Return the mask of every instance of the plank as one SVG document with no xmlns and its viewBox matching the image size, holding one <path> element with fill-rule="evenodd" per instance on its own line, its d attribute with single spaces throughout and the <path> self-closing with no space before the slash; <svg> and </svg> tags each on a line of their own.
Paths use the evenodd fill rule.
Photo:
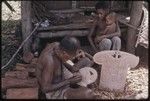
<svg viewBox="0 0 150 101">
<path fill-rule="evenodd" d="M 65 10 L 51 10 L 48 12 L 53 13 L 63 13 L 61 14 L 68 13 L 74 13 L 83 12 L 85 10 L 81 9 L 67 9 Z"/>
<path fill-rule="evenodd" d="M 28 72 L 26 71 L 8 71 L 5 73 L 5 77 L 9 77 L 21 79 L 27 79 L 28 77 Z"/>
<path fill-rule="evenodd" d="M 42 28 L 38 28 L 38 31 L 44 31 L 57 30 L 75 30 L 84 29 L 88 29 L 93 25 L 91 24 L 82 23 L 80 24 L 72 24 L 64 25 L 52 26 L 44 28 L 40 27 Z"/>
<path fill-rule="evenodd" d="M 8 89 L 6 93 L 6 99 L 38 99 L 38 88 L 11 88 L 13 89 Z"/>
<path fill-rule="evenodd" d="M 38 35 L 39 38 L 47 38 L 58 37 L 62 37 L 67 35 L 74 36 L 81 36 L 79 37 L 83 36 L 87 36 L 89 32 L 90 31 L 81 31 L 77 30 L 79 31 L 65 31 L 51 32 L 39 32 Z"/>
<path fill-rule="evenodd" d="M 5 90 L 11 88 L 16 88 L 29 87 L 37 87 L 38 86 L 37 79 L 36 78 L 32 78 L 31 80 L 31 78 L 27 79 L 19 79 L 10 77 L 6 77 L 1 79 L 2 81 L 2 86 L 1 84 L 2 90 Z"/>
</svg>

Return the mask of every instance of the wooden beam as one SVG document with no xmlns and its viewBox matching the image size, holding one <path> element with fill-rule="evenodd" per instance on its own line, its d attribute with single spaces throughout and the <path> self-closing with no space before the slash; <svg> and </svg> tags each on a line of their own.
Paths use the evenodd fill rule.
<svg viewBox="0 0 150 101">
<path fill-rule="evenodd" d="M 133 2 L 130 14 L 131 18 L 129 24 L 134 25 L 132 26 L 138 27 L 140 23 L 142 14 L 142 9 L 143 1 L 133 1 Z M 134 54 L 135 54 L 135 46 L 136 40 L 137 30 L 134 29 L 130 27 L 128 28 L 127 37 L 127 46 L 126 47 L 128 52 Z"/>
<path fill-rule="evenodd" d="M 127 26 L 136 30 L 139 30 L 137 27 L 132 25 L 125 21 L 120 19 L 121 20 L 117 20 L 121 23 L 122 23 Z"/>
<path fill-rule="evenodd" d="M 45 31 L 58 30 L 75 30 L 84 29 L 88 29 L 93 25 L 91 24 L 87 24 L 84 23 L 80 24 L 72 24 L 66 25 L 52 26 L 44 28 L 40 27 L 42 28 L 38 28 L 38 31 Z"/>
<path fill-rule="evenodd" d="M 31 21 L 32 17 L 31 16 L 31 1 L 21 1 L 21 15 L 22 19 L 21 17 L 22 23 L 22 35 L 23 33 L 22 37 L 23 35 L 23 40 L 25 40 L 28 35 L 28 33 L 29 35 L 32 30 L 32 26 Z M 23 48 L 23 52 L 32 50 L 30 49 L 31 41 L 29 38 L 28 42 L 26 42 Z"/>
<path fill-rule="evenodd" d="M 119 22 L 127 26 L 128 27 L 130 27 L 134 29 L 139 30 L 137 27 L 130 24 L 129 25 L 129 20 L 126 19 L 127 16 L 121 15 L 117 13 L 116 15 Z"/>
<path fill-rule="evenodd" d="M 66 10 L 51 10 L 48 12 L 53 13 L 60 13 L 64 14 L 67 13 L 65 14 L 70 13 L 74 13 L 83 12 L 85 10 L 81 9 L 68 9 Z"/>
<path fill-rule="evenodd" d="M 88 32 L 90 31 L 86 30 L 81 31 L 83 30 L 78 30 L 76 31 L 64 31 L 50 32 L 39 32 L 38 35 L 39 38 L 47 38 L 58 37 L 62 37 L 67 35 L 74 36 L 78 36 L 83 37 L 81 36 L 86 36 L 90 33 Z"/>
<path fill-rule="evenodd" d="M 2 78 L 2 86 L 1 86 L 3 91 L 10 88 L 17 88 L 30 87 L 37 87 L 38 85 L 37 79 L 36 78 L 32 78 L 31 80 L 31 78 L 27 79 L 20 79 L 9 77 L 4 77 L 6 78 Z"/>
</svg>

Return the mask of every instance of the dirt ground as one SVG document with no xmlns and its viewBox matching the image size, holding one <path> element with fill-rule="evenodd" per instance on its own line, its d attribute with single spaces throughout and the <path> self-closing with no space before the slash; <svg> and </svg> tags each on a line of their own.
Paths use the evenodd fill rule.
<svg viewBox="0 0 150 101">
<path fill-rule="evenodd" d="M 21 35 L 20 26 L 21 14 L 20 5 L 20 1 L 8 1 L 13 8 L 14 8 L 16 12 L 12 13 L 6 6 L 6 5 L 2 3 L 2 39 L 1 37 L 2 43 L 2 47 L 1 45 L 2 51 L 2 66 L 7 63 L 12 56 L 18 48 L 21 43 Z M 135 68 L 137 69 L 128 70 L 127 82 L 126 83 L 125 90 L 123 93 L 111 92 L 106 91 L 102 90 L 99 90 L 97 85 L 95 84 L 91 85 L 93 86 L 92 88 L 95 92 L 95 93 L 99 95 L 99 99 L 139 99 L 144 98 L 144 99 L 148 98 L 148 65 L 139 65 Z M 15 59 L 8 67 L 12 67 L 18 62 L 22 62 L 22 54 L 23 53 L 19 52 Z"/>
</svg>

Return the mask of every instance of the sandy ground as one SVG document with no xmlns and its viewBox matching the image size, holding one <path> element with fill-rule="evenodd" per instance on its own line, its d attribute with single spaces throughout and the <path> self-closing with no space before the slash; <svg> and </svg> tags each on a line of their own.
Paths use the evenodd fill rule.
<svg viewBox="0 0 150 101">
<path fill-rule="evenodd" d="M 99 95 L 99 97 L 97 98 L 102 99 L 147 99 L 148 97 L 148 70 L 147 68 L 149 67 L 145 66 L 136 66 L 139 68 L 132 70 L 128 70 L 127 78 L 125 86 L 125 88 L 124 92 L 121 93 L 108 91 L 104 90 L 100 90 L 97 85 L 94 85 L 93 90 L 94 88 L 95 93 Z"/>
<path fill-rule="evenodd" d="M 137 67 L 139 67 L 139 68 L 131 70 L 128 71 L 127 81 L 126 84 L 125 91 L 122 93 L 110 92 L 99 90 L 97 85 L 94 85 L 93 90 L 94 88 L 95 93 L 99 95 L 99 99 L 134 99 L 147 98 L 148 96 L 148 66 L 146 65 L 142 65 Z M 16 12 L 12 13 L 6 6 L 3 2 L 2 4 L 2 20 L 5 21 L 9 19 L 10 20 L 17 20 L 21 19 L 21 18 L 20 1 L 8 1 L 13 8 L 14 8 Z M 9 52 L 8 52 L 3 49 L 3 46 L 6 46 L 4 47 L 6 50 L 8 46 L 9 47 L 10 46 L 5 44 L 5 42 L 10 41 L 11 44 L 10 45 L 13 44 L 14 41 L 7 38 L 6 37 L 5 41 L 3 36 L 7 36 L 8 38 L 8 34 L 10 36 L 16 37 L 15 36 L 14 34 L 9 34 L 6 32 L 7 33 L 2 33 L 2 43 L 4 43 L 2 47 L 2 60 L 4 59 L 3 56 L 3 54 L 11 56 L 9 58 L 13 55 L 15 51 Z M 5 28 L 7 29 L 3 29 L 2 32 L 4 32 L 10 28 Z M 14 48 L 16 49 L 15 50 L 19 47 L 18 46 Z M 11 30 L 13 33 L 14 28 L 13 30 Z M 2 22 L 2 26 L 4 26 L 3 24 Z M 14 26 L 16 26 L 15 23 Z M 15 43 L 14 43 L 15 45 L 17 44 Z M 4 35 L 5 34 L 7 35 Z M 8 62 L 8 59 L 7 60 Z"/>
<path fill-rule="evenodd" d="M 21 17 L 21 2 L 19 1 L 8 1 L 9 4 L 10 2 L 10 4 L 13 8 L 15 11 L 16 12 L 11 12 L 9 8 L 2 2 L 2 20 L 8 20 L 9 18 L 13 20 L 19 20 Z"/>
</svg>

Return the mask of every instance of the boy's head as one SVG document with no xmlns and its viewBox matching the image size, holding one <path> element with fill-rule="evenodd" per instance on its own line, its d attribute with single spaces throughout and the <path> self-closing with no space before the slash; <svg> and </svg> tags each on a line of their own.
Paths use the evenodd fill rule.
<svg viewBox="0 0 150 101">
<path fill-rule="evenodd" d="M 109 11 L 110 7 L 109 3 L 106 1 L 99 1 L 95 6 L 96 11 L 100 19 L 103 19 Z"/>
<path fill-rule="evenodd" d="M 111 25 L 111 24 L 115 23 L 116 19 L 116 15 L 113 11 L 112 13 L 109 13 L 106 17 L 106 23 L 107 25 Z"/>
</svg>

